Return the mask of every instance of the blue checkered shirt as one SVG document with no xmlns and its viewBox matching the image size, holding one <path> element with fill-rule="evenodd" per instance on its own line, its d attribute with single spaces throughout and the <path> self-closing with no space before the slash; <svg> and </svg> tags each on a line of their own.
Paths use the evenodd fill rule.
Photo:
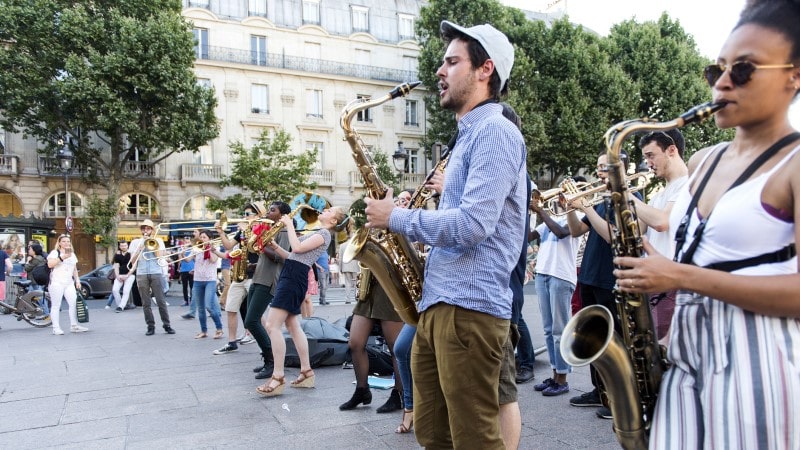
<svg viewBox="0 0 800 450">
<path fill-rule="evenodd" d="M 524 232 L 527 208 L 526 195 L 526 148 L 521 134 L 514 124 L 502 116 L 502 107 L 497 102 L 476 107 L 458 121 L 459 136 L 445 171 L 445 182 L 438 209 L 434 210 L 395 208 L 390 215 L 389 230 L 407 235 L 412 240 L 433 246 L 427 257 L 422 298 L 418 305 L 420 312 L 441 302 L 485 313 L 501 319 L 511 319 L 512 292 L 509 286 L 510 274 L 518 260 Z"/>
</svg>

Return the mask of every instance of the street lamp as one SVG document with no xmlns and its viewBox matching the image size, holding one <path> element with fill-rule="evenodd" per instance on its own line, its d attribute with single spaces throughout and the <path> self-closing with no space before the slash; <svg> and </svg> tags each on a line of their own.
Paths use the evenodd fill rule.
<svg viewBox="0 0 800 450">
<path fill-rule="evenodd" d="M 406 172 L 406 163 L 408 159 L 408 154 L 407 150 L 403 146 L 403 142 L 398 140 L 398 146 L 395 152 L 392 157 L 395 168 L 401 174 Z"/>
<path fill-rule="evenodd" d="M 57 158 L 59 161 L 61 169 L 64 174 L 64 180 L 66 203 L 65 226 L 67 233 L 72 233 L 71 202 L 71 198 L 68 183 L 68 178 L 69 174 L 72 169 L 74 160 L 74 155 L 68 143 L 60 139 L 58 144 L 62 146 L 58 151 Z"/>
</svg>

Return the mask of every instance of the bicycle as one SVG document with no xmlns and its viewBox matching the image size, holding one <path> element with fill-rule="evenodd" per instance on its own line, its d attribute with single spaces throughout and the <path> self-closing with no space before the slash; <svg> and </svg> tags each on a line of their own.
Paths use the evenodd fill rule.
<svg viewBox="0 0 800 450">
<path fill-rule="evenodd" d="M 29 286 L 33 283 L 29 280 L 19 280 L 12 282 L 16 287 L 16 296 L 12 304 L 8 303 L 4 300 L 0 300 L 0 309 L 6 314 L 10 314 L 16 317 L 18 321 L 24 320 L 31 325 L 38 328 L 44 328 L 52 325 L 50 316 L 45 314 L 40 304 L 42 298 L 49 302 L 49 295 L 41 290 L 29 290 Z"/>
</svg>

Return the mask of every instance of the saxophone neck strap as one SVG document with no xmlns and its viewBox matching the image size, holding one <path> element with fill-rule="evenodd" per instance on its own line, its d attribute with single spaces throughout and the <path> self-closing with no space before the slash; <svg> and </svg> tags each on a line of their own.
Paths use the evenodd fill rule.
<svg viewBox="0 0 800 450">
<path fill-rule="evenodd" d="M 722 156 L 729 146 L 725 146 L 717 155 L 704 176 L 692 198 L 676 232 L 675 239 L 676 243 L 674 260 L 686 264 L 692 264 L 693 256 L 701 240 L 704 229 L 713 210 L 709 211 L 708 215 L 702 219 L 695 230 L 693 240 L 681 257 L 680 252 L 686 240 L 688 225 L 704 190 Z M 783 148 L 800 137 L 800 132 L 793 132 L 779 140 L 756 158 L 726 190 L 726 192 L 738 186 L 749 179 L 761 166 Z M 731 264 L 737 264 L 743 261 L 755 260 L 764 257 L 770 258 L 772 254 L 785 255 L 786 248 L 775 252 L 771 252 L 757 257 L 739 261 L 731 262 Z M 745 266 L 733 268 L 735 270 Z M 764 262 L 756 262 L 761 265 Z"/>
</svg>

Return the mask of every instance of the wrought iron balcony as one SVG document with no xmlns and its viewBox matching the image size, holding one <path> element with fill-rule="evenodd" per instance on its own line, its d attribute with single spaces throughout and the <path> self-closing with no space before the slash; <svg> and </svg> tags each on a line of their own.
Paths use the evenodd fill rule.
<svg viewBox="0 0 800 450">
<path fill-rule="evenodd" d="M 311 58 L 292 56 L 281 53 L 262 53 L 241 49 L 213 46 L 204 46 L 199 53 L 202 59 L 268 67 L 301 71 L 334 75 L 340 75 L 366 79 L 396 82 L 409 81 L 418 79 L 417 71 L 413 71 L 355 64 Z"/>
</svg>

